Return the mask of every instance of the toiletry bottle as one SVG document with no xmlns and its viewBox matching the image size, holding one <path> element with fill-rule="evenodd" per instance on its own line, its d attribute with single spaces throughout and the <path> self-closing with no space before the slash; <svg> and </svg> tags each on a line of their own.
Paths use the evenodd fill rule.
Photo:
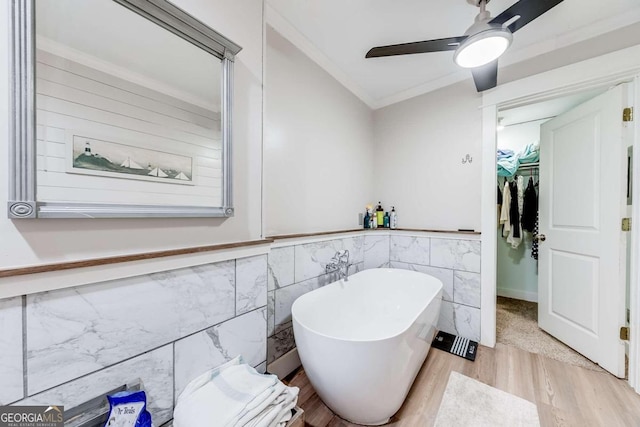
<svg viewBox="0 0 640 427">
<path fill-rule="evenodd" d="M 384 222 L 383 227 L 386 228 L 390 228 L 390 217 L 389 212 L 386 212 L 384 216 Z"/>
<path fill-rule="evenodd" d="M 397 227 L 397 214 L 395 210 L 395 207 L 392 206 L 392 210 L 390 216 L 390 228 L 392 229 L 396 229 Z"/>
<path fill-rule="evenodd" d="M 364 223 L 364 227 L 365 229 L 369 229 L 371 224 L 370 225 L 371 216 L 368 208 L 367 207 L 363 222 Z"/>
<path fill-rule="evenodd" d="M 380 200 L 376 209 L 376 214 L 377 224 L 379 227 L 383 227 L 384 223 L 384 210 L 381 205 L 381 204 Z"/>
<path fill-rule="evenodd" d="M 375 229 L 378 228 L 377 213 L 378 212 L 372 212 L 371 220 L 371 224 L 372 224 L 371 228 Z"/>
</svg>

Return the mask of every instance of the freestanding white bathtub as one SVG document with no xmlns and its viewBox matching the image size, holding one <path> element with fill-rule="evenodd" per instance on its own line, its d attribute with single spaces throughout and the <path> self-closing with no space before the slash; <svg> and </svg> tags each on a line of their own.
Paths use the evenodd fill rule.
<svg viewBox="0 0 640 427">
<path fill-rule="evenodd" d="M 435 332 L 442 298 L 442 282 L 434 277 L 418 272 L 394 269 L 370 269 L 351 275 L 348 281 L 341 280 L 303 295 L 296 300 L 292 307 L 293 328 L 298 352 L 308 378 L 321 399 L 339 416 L 351 422 L 368 425 L 383 425 L 398 411 L 405 399 L 411 386 L 427 355 Z"/>
</svg>

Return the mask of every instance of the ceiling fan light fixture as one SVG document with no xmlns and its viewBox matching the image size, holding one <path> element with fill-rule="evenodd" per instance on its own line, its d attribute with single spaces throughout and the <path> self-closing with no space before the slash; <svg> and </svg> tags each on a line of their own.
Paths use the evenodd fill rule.
<svg viewBox="0 0 640 427">
<path fill-rule="evenodd" d="M 463 41 L 455 52 L 454 57 L 455 63 L 461 67 L 466 68 L 473 68 L 485 65 L 499 58 L 508 48 L 512 41 L 512 34 L 507 28 L 499 27 L 494 27 L 472 35 L 467 38 Z"/>
</svg>

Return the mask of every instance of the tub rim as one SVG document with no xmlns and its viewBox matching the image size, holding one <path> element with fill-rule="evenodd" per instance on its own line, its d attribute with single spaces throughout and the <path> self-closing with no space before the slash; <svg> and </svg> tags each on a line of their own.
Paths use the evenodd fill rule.
<svg viewBox="0 0 640 427">
<path fill-rule="evenodd" d="M 317 330 L 306 325 L 298 319 L 298 317 L 294 315 L 294 310 L 299 300 L 307 295 L 331 285 L 341 282 L 344 282 L 344 279 L 332 282 L 320 288 L 315 289 L 300 296 L 295 300 L 291 307 L 292 325 L 296 323 L 300 324 L 301 326 L 317 335 L 330 339 L 345 342 L 369 343 L 385 341 L 395 338 L 404 334 L 416 323 L 416 321 L 429 305 L 433 301 L 439 297 L 442 301 L 442 294 L 444 286 L 443 282 L 438 278 L 429 274 L 411 270 L 388 268 L 375 268 L 361 271 L 351 276 L 352 277 L 362 272 L 372 270 L 399 271 L 415 273 L 435 279 L 440 284 L 439 288 L 434 295 L 412 319 L 407 326 L 396 334 L 373 339 L 352 339 L 340 338 L 317 331 Z"/>
</svg>

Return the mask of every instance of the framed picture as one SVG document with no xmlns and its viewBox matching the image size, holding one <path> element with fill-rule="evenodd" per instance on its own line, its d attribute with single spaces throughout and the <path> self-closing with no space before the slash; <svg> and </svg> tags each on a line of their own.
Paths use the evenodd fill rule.
<svg viewBox="0 0 640 427">
<path fill-rule="evenodd" d="M 149 149 L 107 140 L 93 136 L 86 132 L 76 131 L 67 131 L 67 172 L 71 173 L 137 180 L 161 182 L 169 184 L 190 185 L 195 185 L 196 178 L 193 157 Z"/>
</svg>

